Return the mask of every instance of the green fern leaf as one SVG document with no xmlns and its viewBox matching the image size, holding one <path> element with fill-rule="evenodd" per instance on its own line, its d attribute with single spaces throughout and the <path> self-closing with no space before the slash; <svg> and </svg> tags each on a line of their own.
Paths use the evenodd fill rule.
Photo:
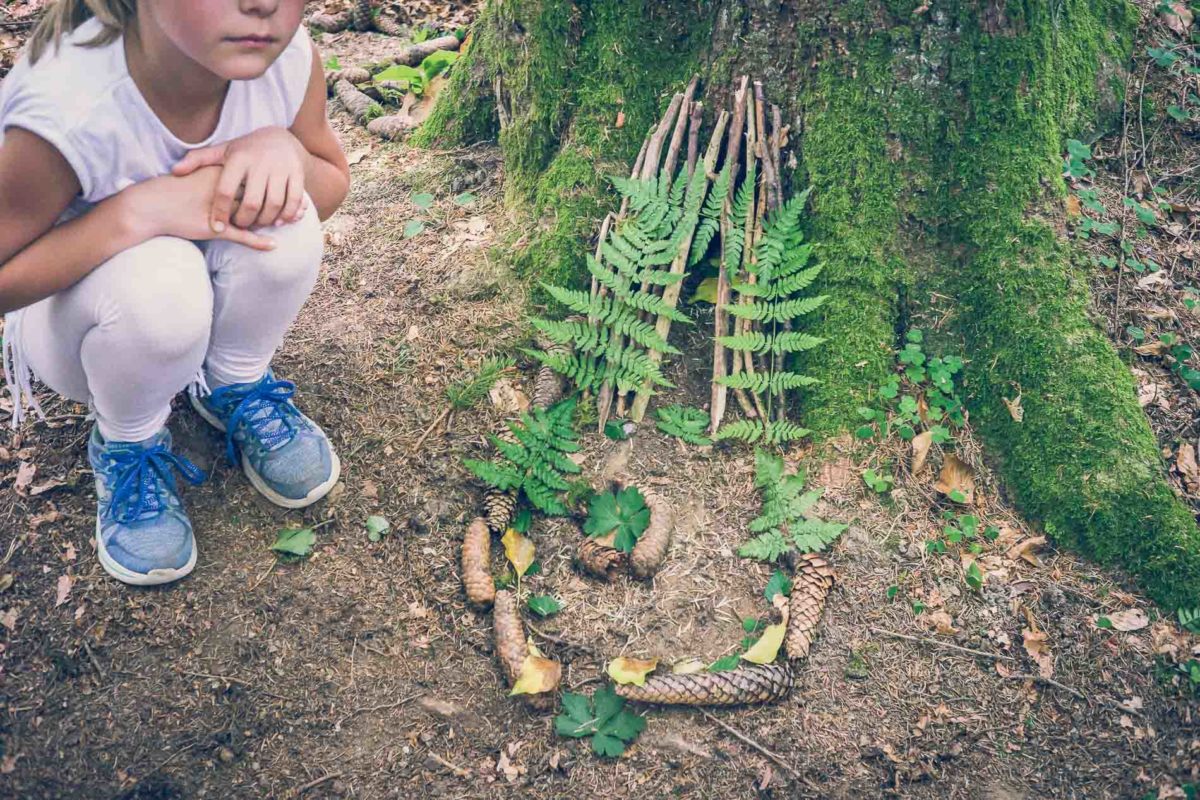
<svg viewBox="0 0 1200 800">
<path fill-rule="evenodd" d="M 790 545 L 779 531 L 773 530 L 762 534 L 744 543 L 737 551 L 739 556 L 773 562 L 790 549 Z"/>
<path fill-rule="evenodd" d="M 713 442 L 703 434 L 709 422 L 709 415 L 700 409 L 675 404 L 670 406 L 657 409 L 656 413 L 658 417 L 657 425 L 658 429 L 667 434 L 677 437 L 690 444 L 701 446 L 709 445 Z"/>
<path fill-rule="evenodd" d="M 784 332 L 771 337 L 767 347 L 772 353 L 791 353 L 809 350 L 825 342 L 824 338 L 813 336 L 809 334 L 798 332 Z"/>
</svg>

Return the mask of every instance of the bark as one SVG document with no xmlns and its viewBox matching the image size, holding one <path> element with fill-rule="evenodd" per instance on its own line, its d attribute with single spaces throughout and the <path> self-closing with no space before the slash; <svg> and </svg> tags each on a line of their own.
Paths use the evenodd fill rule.
<svg viewBox="0 0 1200 800">
<path fill-rule="evenodd" d="M 819 243 L 824 275 L 815 290 L 830 296 L 813 331 L 831 340 L 795 367 L 824 381 L 795 400 L 801 422 L 825 437 L 847 429 L 888 373 L 909 315 L 947 320 L 926 349 L 965 354 L 966 399 L 971 417 L 1019 506 L 1052 535 L 1105 563 L 1126 566 L 1152 596 L 1169 606 L 1200 606 L 1200 535 L 1191 514 L 1166 485 L 1162 460 L 1126 368 L 1089 314 L 1086 281 L 1056 229 L 1062 203 L 1061 154 L 1066 137 L 1088 140 L 1114 120 L 1138 17 L 1125 0 L 881 0 L 764 2 L 506 0 L 488 3 L 447 92 L 416 140 L 445 146 L 498 137 L 505 154 L 508 200 L 531 211 L 534 221 L 513 251 L 515 266 L 536 281 L 579 282 L 588 245 L 612 200 L 603 176 L 628 172 L 644 136 L 671 98 L 697 73 L 709 128 L 743 73 L 763 82 L 765 97 L 792 132 L 778 178 L 788 193 L 812 186 L 808 237 Z M 1025 419 L 1015 422 L 1002 402 L 1021 392 Z"/>
</svg>

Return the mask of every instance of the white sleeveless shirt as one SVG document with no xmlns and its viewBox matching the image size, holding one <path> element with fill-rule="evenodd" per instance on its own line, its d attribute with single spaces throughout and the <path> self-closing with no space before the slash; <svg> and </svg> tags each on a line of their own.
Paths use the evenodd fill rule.
<svg viewBox="0 0 1200 800">
<path fill-rule="evenodd" d="M 59 219 L 60 223 L 83 213 L 95 204 L 136 183 L 169 174 L 173 166 L 191 150 L 230 141 L 266 126 L 291 127 L 304 99 L 311 74 L 313 52 L 306 26 L 301 25 L 283 52 L 259 78 L 231 82 L 214 132 L 202 142 L 185 143 L 169 131 L 149 106 L 128 71 L 122 36 L 101 47 L 81 47 L 102 31 L 101 23 L 91 18 L 63 38 L 59 47 L 49 46 L 35 65 L 24 54 L 0 84 L 0 147 L 7 128 L 18 127 L 30 131 L 53 145 L 73 168 L 82 190 Z M 5 315 L 4 335 L 0 347 L 4 377 L 13 398 L 12 427 L 19 426 L 26 401 L 41 413 L 32 391 L 30 372 L 20 346 L 20 310 Z"/>
<path fill-rule="evenodd" d="M 171 167 L 191 150 L 231 140 L 268 126 L 290 127 L 305 97 L 312 64 L 312 48 L 306 27 L 302 24 L 289 44 L 263 75 L 251 80 L 231 81 L 215 131 L 204 141 L 187 144 L 171 133 L 154 113 L 129 74 L 122 36 L 102 47 L 80 47 L 103 30 L 100 22 L 91 18 L 63 38 L 59 49 L 49 46 L 35 65 L 24 55 L 0 84 L 0 146 L 5 128 L 20 127 L 38 135 L 57 148 L 76 173 L 82 189 L 72 210 L 76 213 L 136 183 L 170 173 Z"/>
</svg>

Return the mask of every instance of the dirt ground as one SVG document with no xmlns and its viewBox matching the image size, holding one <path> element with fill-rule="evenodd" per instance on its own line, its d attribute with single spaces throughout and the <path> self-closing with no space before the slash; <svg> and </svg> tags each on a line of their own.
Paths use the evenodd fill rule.
<svg viewBox="0 0 1200 800">
<path fill-rule="evenodd" d="M 181 402 L 170 424 L 182 451 L 213 474 L 207 485 L 185 490 L 202 554 L 193 576 L 163 589 L 134 589 L 107 578 L 94 556 L 92 477 L 86 463 L 83 409 L 43 396 L 51 419 L 0 436 L 0 798 L 287 798 L 659 796 L 697 797 L 1184 797 L 1183 785 L 1200 783 L 1200 701 L 1183 667 L 1200 645 L 1115 574 L 1056 550 L 1008 509 L 968 436 L 958 452 L 977 469 L 976 515 L 1002 532 L 979 557 L 987 579 L 979 593 L 966 589 L 957 552 L 930 556 L 924 542 L 939 535 L 945 503 L 931 488 L 940 454 L 882 501 L 864 487 L 860 470 L 883 461 L 908 464 L 898 444 L 879 448 L 840 442 L 817 453 L 797 446 L 786 457 L 827 489 L 819 513 L 851 525 L 829 556 L 839 574 L 815 645 L 789 699 L 771 706 L 715 711 L 740 737 L 694 710 L 646 709 L 648 729 L 620 760 L 598 760 L 584 743 L 555 736 L 551 718 L 510 701 L 493 652 L 490 618 L 467 609 L 459 578 L 457 545 L 482 496 L 460 461 L 487 453 L 483 435 L 503 414 L 488 402 L 454 415 L 416 446 L 446 405 L 444 390 L 491 354 L 514 354 L 526 335 L 523 288 L 504 273 L 504 249 L 521 241 L 500 200 L 500 156 L 487 145 L 441 154 L 380 143 L 335 109 L 335 125 L 354 164 L 352 196 L 326 226 L 327 254 L 318 286 L 276 361 L 277 372 L 297 382 L 299 406 L 330 432 L 343 460 L 343 479 L 330 498 L 301 513 L 267 504 L 224 459 L 222 441 Z M 532 534 L 544 569 L 532 586 L 565 602 L 563 612 L 537 623 L 539 647 L 564 663 L 564 686 L 585 693 L 603 684 L 605 662 L 619 655 L 712 659 L 733 651 L 746 617 L 768 618 L 762 591 L 770 570 L 734 554 L 758 508 L 749 449 L 691 449 L 645 425 L 629 447 L 587 432 L 582 468 L 589 477 L 621 465 L 675 502 L 680 520 L 668 562 L 652 583 L 599 584 L 573 569 L 574 533 L 561 522 L 536 521 Z M 697 319 L 668 375 L 679 389 L 658 401 L 694 403 L 706 386 L 705 308 L 694 308 Z M 268 548 L 280 528 L 321 525 L 311 558 L 280 564 Z M 381 44 L 378 37 L 344 33 L 321 44 L 347 63 Z M 1095 618 L 1145 610 L 1149 624 L 1125 633 L 1098 627 Z M 367 516 L 384 515 L 393 529 L 377 543 L 367 540 Z M 425 232 L 405 240 L 402 229 L 413 218 L 427 222 Z M 435 194 L 428 212 L 411 202 L 414 191 Z M 523 361 L 519 386 L 531 393 L 531 366 Z M 465 188 L 477 197 L 469 206 L 452 201 Z M 745 740 L 773 751 L 774 762 Z"/>
</svg>

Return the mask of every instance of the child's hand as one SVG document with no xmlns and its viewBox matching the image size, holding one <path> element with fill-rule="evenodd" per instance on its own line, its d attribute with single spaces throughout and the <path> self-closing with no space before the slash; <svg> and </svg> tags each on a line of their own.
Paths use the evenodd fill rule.
<svg viewBox="0 0 1200 800">
<path fill-rule="evenodd" d="M 169 175 L 151 179 L 127 188 L 117 196 L 125 206 L 130 221 L 145 238 L 157 236 L 172 236 L 190 240 L 222 239 L 239 243 L 258 250 L 270 250 L 276 245 L 273 240 L 258 233 L 232 225 L 226 225 L 222 231 L 214 233 L 211 222 L 211 199 L 223 174 L 221 167 L 200 167 L 184 177 Z"/>
<path fill-rule="evenodd" d="M 230 224 L 244 229 L 281 224 L 298 220 L 304 213 L 305 165 L 307 150 L 291 132 L 281 127 L 267 127 L 222 144 L 191 151 L 172 168 L 173 175 L 183 177 L 202 167 L 221 166 L 222 170 L 212 198 L 211 229 L 219 234 Z M 240 195 L 240 205 L 234 207 Z"/>
</svg>

